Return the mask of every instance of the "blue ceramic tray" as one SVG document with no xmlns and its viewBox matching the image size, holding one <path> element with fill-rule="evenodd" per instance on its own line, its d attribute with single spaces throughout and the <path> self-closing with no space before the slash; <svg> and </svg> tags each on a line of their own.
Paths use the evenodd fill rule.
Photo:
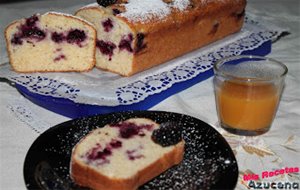
<svg viewBox="0 0 300 190">
<path fill-rule="evenodd" d="M 68 99 L 52 97 L 52 96 L 41 95 L 30 91 L 25 87 L 16 83 L 16 87 L 19 91 L 22 94 L 31 101 L 36 104 L 54 112 L 70 118 L 76 118 L 88 116 L 98 114 L 102 114 L 114 112 L 133 110 L 146 110 L 150 108 L 172 95 L 190 87 L 197 83 L 207 79 L 213 75 L 213 69 L 211 69 L 189 80 L 175 84 L 171 87 L 161 93 L 152 95 L 148 97 L 142 101 L 128 105 L 110 106 L 106 106 L 90 105 L 86 104 L 76 103 Z M 267 41 L 257 48 L 252 50 L 242 52 L 242 55 L 257 55 L 264 56 L 271 52 L 271 41 Z"/>
</svg>

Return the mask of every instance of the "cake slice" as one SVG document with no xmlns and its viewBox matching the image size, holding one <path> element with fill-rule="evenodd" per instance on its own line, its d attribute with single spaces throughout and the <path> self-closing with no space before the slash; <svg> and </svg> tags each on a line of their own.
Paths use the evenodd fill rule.
<svg viewBox="0 0 300 190">
<path fill-rule="evenodd" d="M 95 189 L 130 190 L 136 189 L 140 186 L 158 175 L 174 165 L 180 163 L 183 158 L 184 150 L 184 140 L 182 139 L 180 130 L 172 129 L 166 125 L 161 126 L 152 120 L 144 118 L 133 118 L 114 124 L 109 124 L 101 128 L 95 129 L 79 141 L 79 142 L 73 149 L 71 159 L 71 177 L 77 184 Z"/>
<path fill-rule="evenodd" d="M 53 12 L 49 12 L 42 15 L 36 14 L 28 18 L 18 20 L 8 25 L 5 31 L 5 35 L 10 63 L 13 69 L 18 72 L 52 72 L 75 71 L 87 71 L 94 67 L 95 63 L 95 48 L 96 32 L 92 25 L 80 18 L 71 15 Z"/>
<path fill-rule="evenodd" d="M 79 9 L 75 14 L 93 23 L 97 31 L 96 67 L 126 76 L 130 76 L 170 60 L 223 38 L 240 30 L 243 24 L 245 12 L 246 0 L 144 0 L 97 0 L 98 3 L 88 5 Z"/>
</svg>

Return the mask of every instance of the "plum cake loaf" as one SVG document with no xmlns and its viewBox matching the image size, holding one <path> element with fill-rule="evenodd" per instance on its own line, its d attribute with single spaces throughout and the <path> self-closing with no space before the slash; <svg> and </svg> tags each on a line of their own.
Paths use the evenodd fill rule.
<svg viewBox="0 0 300 190">
<path fill-rule="evenodd" d="M 155 177 L 166 170 L 182 161 L 184 153 L 184 141 L 182 137 L 182 129 L 179 125 L 172 122 L 164 123 L 160 125 L 150 119 L 144 118 L 133 118 L 113 124 L 108 124 L 101 128 L 96 129 L 92 131 L 78 142 L 73 149 L 71 158 L 70 171 L 71 177 L 77 184 L 95 189 L 132 190 L 136 189 L 141 185 Z"/>
<path fill-rule="evenodd" d="M 49 12 L 42 15 L 36 14 L 28 18 L 21 19 L 14 22 L 7 26 L 5 33 L 8 55 L 13 69 L 18 72 L 38 72 L 73 71 L 87 71 L 94 67 L 95 63 L 95 53 L 96 31 L 91 24 L 78 17 L 71 15 L 53 12 Z"/>
<path fill-rule="evenodd" d="M 86 6 L 79 9 L 75 14 L 87 20 L 95 25 L 97 33 L 96 67 L 113 72 L 118 73 L 124 76 L 129 76 L 157 65 L 213 42 L 240 30 L 243 24 L 246 4 L 246 0 L 146 0 L 98 0 L 97 2 Z"/>
</svg>

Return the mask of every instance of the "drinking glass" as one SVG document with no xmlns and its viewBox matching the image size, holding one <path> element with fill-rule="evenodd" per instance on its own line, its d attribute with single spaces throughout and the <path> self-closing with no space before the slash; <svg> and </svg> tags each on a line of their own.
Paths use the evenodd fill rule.
<svg viewBox="0 0 300 190">
<path fill-rule="evenodd" d="M 281 95 L 283 90 L 285 77 L 288 71 L 287 67 L 282 63 L 273 59 L 265 57 L 248 55 L 242 55 L 240 56 L 234 56 L 225 58 L 218 61 L 214 64 L 214 89 L 218 116 L 221 127 L 232 133 L 240 135 L 259 135 L 267 132 L 270 128 L 276 114 Z"/>
</svg>

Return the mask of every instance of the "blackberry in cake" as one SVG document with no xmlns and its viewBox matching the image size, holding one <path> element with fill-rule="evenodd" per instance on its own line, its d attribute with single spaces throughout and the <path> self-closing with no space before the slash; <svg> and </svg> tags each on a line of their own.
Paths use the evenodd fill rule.
<svg viewBox="0 0 300 190">
<path fill-rule="evenodd" d="M 246 0 L 216 0 L 214 1 L 206 0 L 110 0 L 98 0 L 97 2 L 83 7 L 76 12 L 75 15 L 83 18 L 94 24 L 97 31 L 97 43 L 101 44 L 105 43 L 107 48 L 104 50 L 103 46 L 97 46 L 96 55 L 96 67 L 126 76 L 130 76 L 155 66 L 216 41 L 239 31 L 243 24 L 245 12 Z"/>
<path fill-rule="evenodd" d="M 164 147 L 169 146 L 175 144 L 181 140 L 182 139 L 182 135 L 183 129 L 181 125 L 181 124 L 173 122 L 167 122 L 162 124 L 161 124 L 159 128 L 154 130 L 152 136 L 152 140 L 157 143 Z"/>
<path fill-rule="evenodd" d="M 94 67 L 95 63 L 95 54 L 96 32 L 92 25 L 80 18 L 71 15 L 53 12 L 49 12 L 42 15 L 36 14 L 28 18 L 18 20 L 12 23 L 6 28 L 5 33 L 8 55 L 13 69 L 18 72 L 34 72 L 67 71 L 87 71 Z"/>
<path fill-rule="evenodd" d="M 176 164 L 180 163 L 183 158 L 184 150 L 184 141 L 182 138 L 170 139 L 169 146 L 164 146 L 152 140 L 153 132 L 161 127 L 158 123 L 146 118 L 132 118 L 118 123 L 110 124 L 92 131 L 80 140 L 78 144 L 74 148 L 72 152 L 71 163 L 71 176 L 77 184 L 95 189 L 131 190 L 136 189 L 140 186 Z M 175 128 L 169 128 L 170 131 Z M 157 138 L 160 138 L 158 134 Z"/>
</svg>

